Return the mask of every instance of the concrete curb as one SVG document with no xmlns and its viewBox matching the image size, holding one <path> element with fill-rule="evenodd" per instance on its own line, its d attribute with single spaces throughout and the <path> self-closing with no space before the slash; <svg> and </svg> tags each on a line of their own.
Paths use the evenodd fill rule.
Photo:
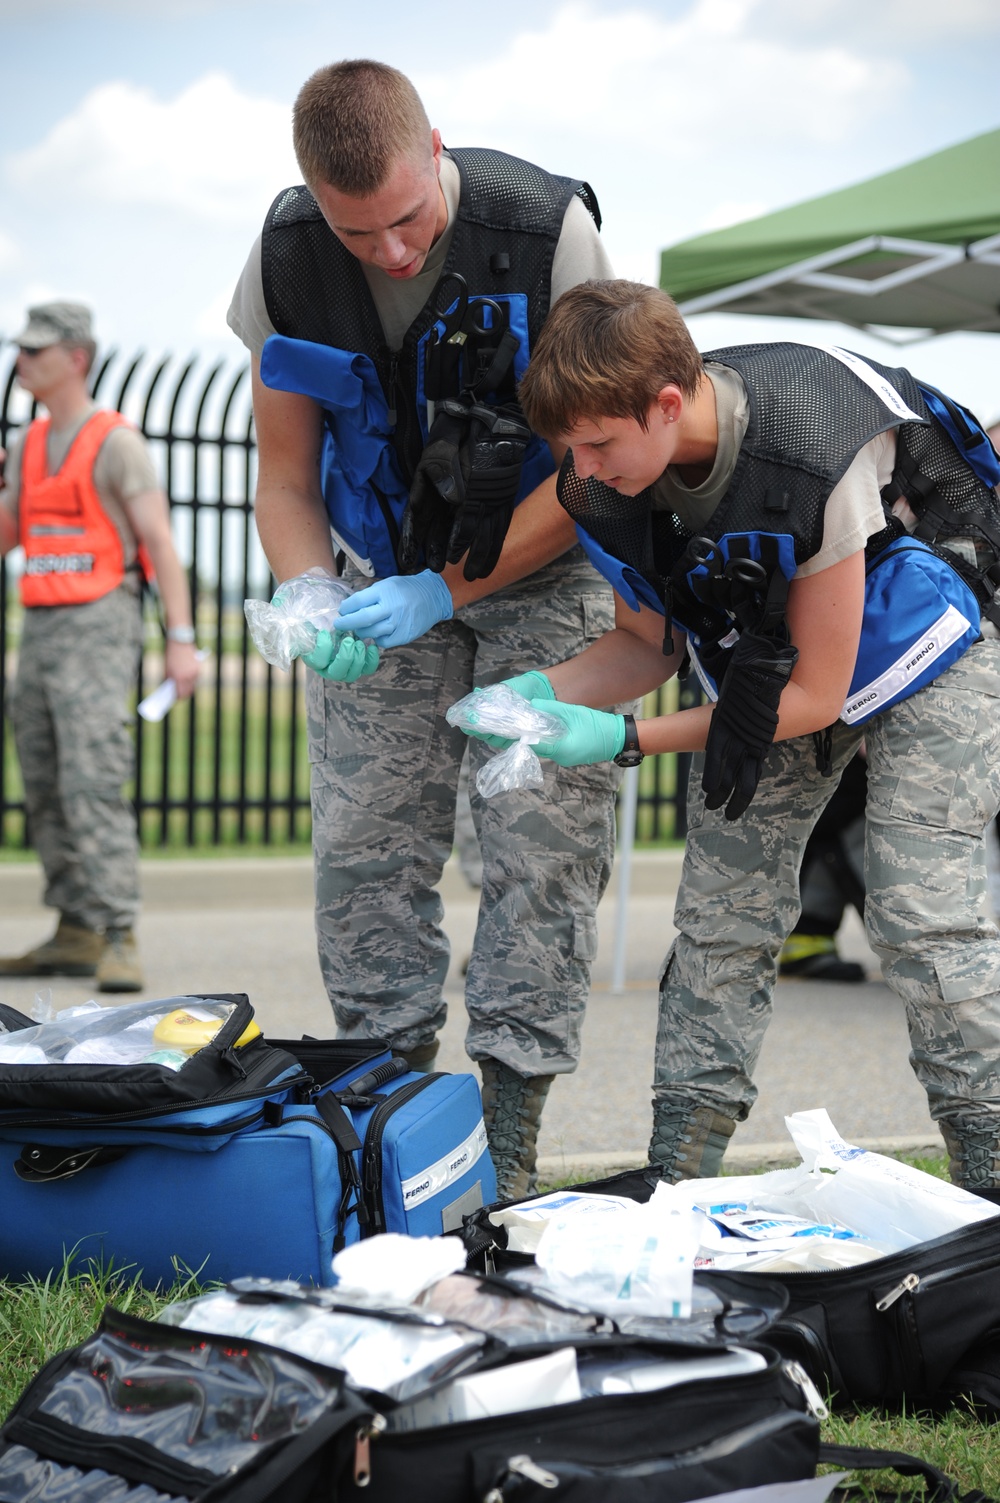
<svg viewBox="0 0 1000 1503">
<path fill-rule="evenodd" d="M 612 1151 L 579 1155 L 540 1155 L 538 1162 L 539 1179 L 544 1183 L 571 1178 L 578 1180 L 601 1179 L 622 1171 L 643 1167 L 647 1161 L 645 1150 Z M 725 1168 L 728 1173 L 745 1173 L 765 1169 L 794 1166 L 800 1160 L 791 1142 L 764 1142 L 759 1144 L 733 1145 L 725 1155 Z M 856 1146 L 888 1156 L 937 1157 L 944 1155 L 944 1143 L 940 1136 L 930 1132 L 922 1135 L 856 1139 Z"/>
</svg>

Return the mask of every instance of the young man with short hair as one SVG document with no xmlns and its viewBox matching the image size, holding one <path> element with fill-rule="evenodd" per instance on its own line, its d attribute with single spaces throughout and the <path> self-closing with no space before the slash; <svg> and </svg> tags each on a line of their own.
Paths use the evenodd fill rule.
<svg viewBox="0 0 1000 1503">
<path fill-rule="evenodd" d="M 49 414 L 30 423 L 7 457 L 5 488 L 0 493 L 0 553 L 20 542 L 26 552 L 20 590 L 24 614 L 17 675 L 8 703 L 20 762 L 30 836 L 46 874 L 45 902 L 61 915 L 54 937 L 21 956 L 0 959 L 0 976 L 96 976 L 99 992 L 130 992 L 142 989 L 143 979 L 133 930 L 139 907 L 138 842 L 134 811 L 121 794 L 134 764 L 127 700 L 136 676 L 142 639 L 141 594 L 143 574 L 155 575 L 166 618 L 165 671 L 185 698 L 193 692 L 197 674 L 189 588 L 171 537 L 169 510 L 144 439 L 122 415 L 99 409 L 89 396 L 88 377 L 96 352 L 89 308 L 60 300 L 32 307 L 18 340 L 17 381 Z"/>
<path fill-rule="evenodd" d="M 519 391 L 531 425 L 567 448 L 559 494 L 591 556 L 616 588 L 616 627 L 581 655 L 535 675 L 535 702 L 565 722 L 565 734 L 536 748 L 562 765 L 593 765 L 667 751 L 698 753 L 683 874 L 674 916 L 679 933 L 662 976 L 650 1157 L 671 1179 L 717 1174 L 728 1139 L 757 1096 L 752 1077 L 770 1011 L 777 958 L 798 911 L 798 870 L 806 838 L 863 737 L 868 757 L 866 924 L 886 981 L 906 1003 L 914 1066 L 949 1149 L 953 1179 L 971 1189 L 1000 1187 L 1000 937 L 985 917 L 984 827 L 1000 806 L 1000 612 L 995 596 L 1000 528 L 996 455 L 970 415 L 902 369 L 890 370 L 845 351 L 790 344 L 736 346 L 700 356 L 673 302 L 657 289 L 626 282 L 596 282 L 571 289 L 554 308 Z M 599 707 L 648 692 L 681 668 L 687 656 L 709 692 L 709 703 L 639 723 Z"/>
<path fill-rule="evenodd" d="M 236 289 L 228 322 L 252 353 L 259 468 L 255 517 L 265 552 L 279 583 L 310 569 L 342 574 L 354 590 L 337 625 L 306 657 L 319 955 L 341 1036 L 386 1038 L 417 1069 L 434 1067 L 449 955 L 437 885 L 454 840 L 457 783 L 465 742 L 443 714 L 461 696 L 522 666 L 577 652 L 611 623 L 611 593 L 587 560 L 555 498 L 553 457 L 516 409 L 515 386 L 555 296 L 584 278 L 609 274 L 588 186 L 481 147 L 446 151 L 409 79 L 378 61 L 350 60 L 322 68 L 304 84 L 295 106 L 292 135 L 305 183 L 278 196 Z M 541 1107 L 554 1075 L 575 1070 L 596 939 L 595 909 L 611 870 L 617 768 L 548 770 L 545 793 L 514 793 L 488 804 L 473 795 L 484 869 L 480 917 L 467 975 L 468 1052 L 483 1071 L 485 1118 L 503 1195 L 524 1194 L 533 1172 Z"/>
</svg>

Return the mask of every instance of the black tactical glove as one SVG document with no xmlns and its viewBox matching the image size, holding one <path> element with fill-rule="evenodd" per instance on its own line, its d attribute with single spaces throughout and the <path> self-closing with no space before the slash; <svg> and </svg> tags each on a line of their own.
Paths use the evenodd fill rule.
<svg viewBox="0 0 1000 1503">
<path fill-rule="evenodd" d="M 469 581 L 489 576 L 498 561 L 515 506 L 524 456 L 532 434 L 517 405 L 491 406 L 474 402 L 468 409 L 470 426 L 469 445 L 470 466 L 466 479 L 466 493 L 448 542 L 447 562 L 456 563 L 465 556 L 464 577 Z"/>
<path fill-rule="evenodd" d="M 470 464 L 469 441 L 469 410 L 465 404 L 451 401 L 440 404 L 416 468 L 401 526 L 398 555 L 401 572 L 410 573 L 426 566 L 436 573 L 443 570 L 448 554 L 448 542 L 456 522 L 457 511 L 464 501 Z"/>
<path fill-rule="evenodd" d="M 745 812 L 757 789 L 765 758 L 777 728 L 779 699 L 798 658 L 798 649 L 746 631 L 733 650 L 709 728 L 702 785 L 707 809 L 714 810 L 726 803 L 726 819 L 735 820 Z"/>
</svg>

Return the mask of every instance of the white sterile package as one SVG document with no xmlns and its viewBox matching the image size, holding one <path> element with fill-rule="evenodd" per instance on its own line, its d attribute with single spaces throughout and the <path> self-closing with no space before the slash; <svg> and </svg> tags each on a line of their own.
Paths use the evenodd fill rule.
<svg viewBox="0 0 1000 1503">
<path fill-rule="evenodd" d="M 315 645 L 318 630 L 331 631 L 341 605 L 351 593 L 349 586 L 319 566 L 280 583 L 273 603 L 248 598 L 244 603 L 244 611 L 254 644 L 267 662 L 287 671 L 293 659 L 311 651 Z"/>
<path fill-rule="evenodd" d="M 616 1319 L 635 1314 L 683 1318 L 691 1314 L 694 1261 L 698 1246 L 697 1218 L 690 1210 L 676 1209 L 655 1196 L 645 1204 L 630 1202 L 612 1209 L 576 1209 L 548 1220 L 534 1256 L 548 1287 L 561 1296 Z"/>
<path fill-rule="evenodd" d="M 584 1397 L 655 1391 L 687 1382 L 704 1381 L 762 1370 L 768 1365 L 763 1354 L 745 1348 L 737 1347 L 726 1351 L 667 1358 L 639 1354 L 627 1359 L 619 1355 L 609 1359 L 595 1351 L 578 1355 L 578 1370 L 581 1389 Z"/>
<path fill-rule="evenodd" d="M 342 1369 L 356 1388 L 378 1392 L 405 1402 L 475 1359 L 487 1340 L 483 1334 L 428 1315 L 422 1323 L 381 1318 L 376 1311 L 323 1308 L 322 1297 L 315 1302 L 274 1292 L 263 1298 L 250 1298 L 223 1290 L 169 1306 L 157 1317 L 160 1322 L 186 1329 L 241 1338 L 250 1338 L 297 1354 L 325 1366 Z M 331 1299 L 337 1291 L 322 1291 Z"/>
<path fill-rule="evenodd" d="M 847 1267 L 884 1256 L 999 1214 L 1000 1208 L 935 1176 L 843 1141 L 824 1108 L 788 1116 L 785 1122 L 804 1161 L 797 1167 L 758 1175 L 682 1181 L 675 1185 L 659 1184 L 654 1195 L 675 1206 L 703 1211 L 697 1265 L 727 1269 L 739 1268 L 778 1271 L 810 1271 Z"/>
<path fill-rule="evenodd" d="M 448 723 L 465 731 L 475 730 L 514 740 L 513 744 L 486 763 L 477 774 L 476 787 L 483 798 L 490 798 L 501 792 L 543 787 L 543 777 L 540 761 L 531 744 L 543 740 L 555 740 L 565 732 L 564 723 L 555 716 L 537 709 L 520 694 L 501 683 L 474 691 L 453 704 L 445 713 Z"/>
<path fill-rule="evenodd" d="M 392 1306 L 407 1305 L 441 1279 L 464 1268 L 466 1260 L 464 1245 L 458 1236 L 412 1237 L 394 1233 L 383 1233 L 351 1245 L 336 1254 L 332 1261 L 338 1296 L 350 1301 Z"/>
<path fill-rule="evenodd" d="M 817 1177 L 816 1187 L 807 1194 L 810 1210 L 823 1218 L 834 1218 L 869 1236 L 902 1248 L 999 1215 L 1000 1208 L 960 1187 L 895 1160 L 851 1145 L 841 1138 L 825 1109 L 819 1109 L 786 1116 L 786 1124 L 804 1163 Z"/>
<path fill-rule="evenodd" d="M 577 1401 L 582 1397 L 577 1371 L 576 1352 L 572 1347 L 565 1347 L 546 1355 L 463 1377 L 432 1394 L 386 1414 L 387 1431 L 396 1433 L 479 1419 Z"/>
<path fill-rule="evenodd" d="M 630 1209 L 635 1203 L 624 1198 L 575 1192 L 570 1189 L 551 1193 L 526 1202 L 506 1206 L 489 1214 L 491 1224 L 507 1229 L 507 1250 L 511 1252 L 534 1253 L 548 1222 L 557 1216 L 565 1216 L 581 1211 L 591 1211 L 596 1214 L 612 1212 L 616 1209 Z"/>
</svg>

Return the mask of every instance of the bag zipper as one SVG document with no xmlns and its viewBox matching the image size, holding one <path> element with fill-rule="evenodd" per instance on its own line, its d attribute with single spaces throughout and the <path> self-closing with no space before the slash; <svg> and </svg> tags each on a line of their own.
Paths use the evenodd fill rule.
<svg viewBox="0 0 1000 1503">
<path fill-rule="evenodd" d="M 87 1130 L 106 1125 L 180 1114 L 194 1110 L 199 1111 L 222 1103 L 249 1100 L 312 1084 L 311 1077 L 304 1071 L 266 1085 L 262 1083 L 236 1090 L 226 1089 L 211 1096 L 183 1103 L 176 1102 L 157 1107 L 137 1108 L 126 1111 L 96 1115 L 69 1114 L 42 1118 L 36 1115 L 0 1115 L 0 1137 L 10 1128 L 23 1128 Z M 231 1130 L 221 1127 L 179 1127 L 159 1130 L 202 1134 Z M 236 1124 L 241 1127 L 254 1121 L 257 1117 L 249 1117 Z"/>
<path fill-rule="evenodd" d="M 389 1120 L 395 1112 L 434 1082 L 442 1077 L 440 1073 L 427 1074 L 383 1099 L 372 1115 L 365 1132 L 362 1154 L 362 1185 L 369 1216 L 368 1228 L 362 1230 L 362 1235 L 369 1236 L 385 1231 L 385 1210 L 383 1196 L 383 1175 L 382 1148 L 384 1133 Z"/>
</svg>

